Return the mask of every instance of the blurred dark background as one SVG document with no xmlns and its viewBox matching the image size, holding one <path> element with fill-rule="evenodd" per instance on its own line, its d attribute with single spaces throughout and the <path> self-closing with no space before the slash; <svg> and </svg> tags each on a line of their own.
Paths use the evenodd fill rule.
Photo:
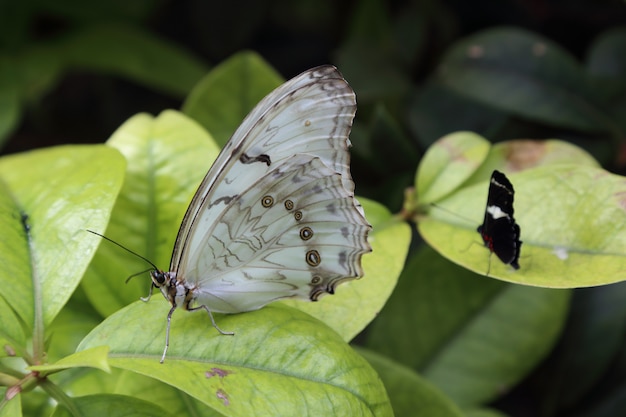
<svg viewBox="0 0 626 417">
<path fill-rule="evenodd" d="M 208 70 L 234 53 L 246 49 L 257 51 L 287 78 L 313 66 L 328 62 L 337 64 L 355 54 L 368 54 L 384 45 L 388 55 L 372 53 L 373 65 L 379 66 L 381 77 L 398 75 L 405 87 L 368 97 L 368 101 L 404 102 L 433 72 L 448 47 L 461 38 L 491 27 L 511 25 L 529 30 L 553 40 L 579 59 L 583 60 L 590 44 L 599 34 L 626 23 L 626 8 L 622 0 L 534 1 L 505 0 L 453 1 L 372 1 L 301 0 L 297 1 L 242 0 L 235 2 L 192 0 L 173 1 L 159 0 L 82 2 L 77 0 L 12 2 L 3 0 L 0 6 L 0 51 L 4 73 L 15 71 L 18 78 L 27 70 L 32 72 L 26 92 L 18 92 L 18 98 L 5 96 L 0 102 L 1 119 L 12 125 L 4 130 L 3 154 L 63 143 L 103 142 L 127 118 L 140 111 L 156 113 L 165 108 L 178 108 L 185 96 L 183 88 L 176 91 L 158 83 L 148 83 L 123 60 L 141 59 L 141 51 L 132 52 L 123 41 L 94 42 L 93 48 L 84 48 L 84 56 L 65 56 L 59 51 L 91 34 L 93 27 L 112 32 L 132 30 L 147 38 L 167 44 Z M 6 68 L 16 62 L 24 63 L 34 51 L 47 49 L 50 56 L 27 67 Z M 404 120 L 398 120 L 403 133 L 412 134 Z M 349 48 L 359 40 L 373 48 Z M 363 68 L 367 74 L 376 74 L 371 68 Z M 383 61 L 387 58 L 397 61 L 392 65 Z"/>
</svg>

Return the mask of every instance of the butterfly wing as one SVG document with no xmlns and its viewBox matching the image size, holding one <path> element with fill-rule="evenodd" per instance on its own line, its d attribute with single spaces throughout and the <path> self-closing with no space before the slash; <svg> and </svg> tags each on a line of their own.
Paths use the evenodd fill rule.
<svg viewBox="0 0 626 417">
<path fill-rule="evenodd" d="M 344 280 L 364 275 L 360 263 L 361 255 L 368 251 L 367 236 L 370 227 L 354 206 L 353 196 L 343 188 L 340 175 L 331 170 L 316 157 L 297 153 L 236 197 L 213 223 L 211 231 L 204 235 L 202 244 L 189 253 L 189 269 L 185 271 L 185 277 L 197 277 L 199 285 L 196 291 L 198 302 L 208 305 L 214 311 L 231 313 L 256 309 L 274 300 L 287 297 L 316 300 L 322 293 L 333 293 L 336 286 Z"/>
<path fill-rule="evenodd" d="M 196 294 L 203 297 L 202 302 L 215 311 L 234 312 L 256 309 L 278 298 L 297 296 L 315 299 L 323 292 L 332 292 L 341 278 L 361 276 L 360 256 L 371 250 L 366 238 L 370 227 L 364 217 L 362 209 L 353 196 L 354 184 L 349 172 L 348 136 L 356 109 L 355 94 L 340 74 L 332 65 L 309 70 L 280 86 L 259 103 L 246 118 L 222 151 L 202 182 L 187 211 L 177 238 L 170 268 L 177 277 L 195 285 Z M 305 226 L 294 218 L 296 212 L 309 216 L 325 226 L 317 231 L 311 226 Z M 340 235 L 342 221 L 348 237 L 342 243 L 332 246 L 330 234 Z M 268 211 L 262 210 L 265 196 L 271 197 L 275 202 Z M 310 234 L 305 227 L 311 228 L 316 239 L 302 240 L 299 233 Z M 275 195 L 267 193 L 269 189 L 276 189 Z M 331 259 L 336 259 L 336 265 L 330 266 Z M 294 206 L 288 211 L 285 204 Z"/>
<path fill-rule="evenodd" d="M 514 269 L 519 269 L 518 259 L 520 254 L 521 242 L 519 239 L 520 231 L 519 225 L 515 223 L 513 206 L 514 196 L 514 190 L 512 185 L 506 176 L 495 169 L 491 177 L 486 210 L 483 223 L 477 230 L 481 235 L 486 246 L 505 264 L 510 264 Z"/>
</svg>

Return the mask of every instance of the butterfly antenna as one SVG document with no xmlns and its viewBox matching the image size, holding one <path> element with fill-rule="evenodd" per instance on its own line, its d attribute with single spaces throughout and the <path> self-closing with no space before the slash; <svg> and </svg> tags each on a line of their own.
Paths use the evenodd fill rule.
<svg viewBox="0 0 626 417">
<path fill-rule="evenodd" d="M 101 234 L 91 230 L 85 229 L 86 231 L 96 235 L 116 245 L 131 254 L 143 260 L 152 266 L 152 268 L 142 272 L 134 274 L 127 278 L 126 283 L 133 277 L 141 274 L 152 269 L 159 270 L 152 262 L 143 256 L 129 249 L 117 242 Z"/>
<path fill-rule="evenodd" d="M 154 269 L 152 268 L 148 268 L 148 269 L 135 273 L 127 277 L 125 281 L 126 285 L 133 277 L 141 275 L 149 271 L 151 271 Z"/>
</svg>

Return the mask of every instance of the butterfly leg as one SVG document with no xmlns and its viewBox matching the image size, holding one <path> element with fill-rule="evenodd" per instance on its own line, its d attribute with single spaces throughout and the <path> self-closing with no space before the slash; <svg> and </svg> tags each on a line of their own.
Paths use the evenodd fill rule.
<svg viewBox="0 0 626 417">
<path fill-rule="evenodd" d="M 173 313 L 176 308 L 176 306 L 172 306 L 172 307 L 168 313 L 167 318 L 166 337 L 165 346 L 162 357 L 160 361 L 161 365 L 163 363 L 168 349 L 169 347 L 169 338 L 170 334 L 171 318 Z M 152 292 L 152 288 L 151 286 L 150 295 Z"/>
<path fill-rule="evenodd" d="M 189 311 L 195 311 L 201 309 L 205 309 L 208 314 L 211 320 L 213 326 L 220 334 L 225 335 L 232 335 L 236 334 L 234 332 L 230 332 L 224 331 L 217 325 L 212 314 L 212 313 L 209 308 L 205 305 L 201 305 L 201 306 L 190 308 Z"/>
<path fill-rule="evenodd" d="M 140 297 L 140 300 L 144 302 L 148 302 L 149 301 L 151 297 L 153 292 L 153 288 L 155 287 L 154 283 L 151 283 L 148 296 L 146 297 Z"/>
</svg>

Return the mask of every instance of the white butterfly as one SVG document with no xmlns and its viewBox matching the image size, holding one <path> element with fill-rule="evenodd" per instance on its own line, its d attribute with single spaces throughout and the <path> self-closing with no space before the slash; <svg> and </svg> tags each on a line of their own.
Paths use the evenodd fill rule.
<svg viewBox="0 0 626 417">
<path fill-rule="evenodd" d="M 361 255 L 372 250 L 366 238 L 371 228 L 354 196 L 354 185 L 349 170 L 349 133 L 356 110 L 356 95 L 334 66 L 321 66 L 305 72 L 285 83 L 269 94 L 251 111 L 223 149 L 201 183 L 188 208 L 176 239 L 169 272 L 155 270 L 151 272 L 152 284 L 147 300 L 156 286 L 172 305 L 167 317 L 166 345 L 161 359 L 163 363 L 168 348 L 171 316 L 176 308 L 207 311 L 215 328 L 223 334 L 234 334 L 220 330 L 210 312 L 235 313 L 258 309 L 275 300 L 292 297 L 315 301 L 325 293 L 333 293 L 336 286 L 345 280 L 362 277 Z"/>
</svg>

